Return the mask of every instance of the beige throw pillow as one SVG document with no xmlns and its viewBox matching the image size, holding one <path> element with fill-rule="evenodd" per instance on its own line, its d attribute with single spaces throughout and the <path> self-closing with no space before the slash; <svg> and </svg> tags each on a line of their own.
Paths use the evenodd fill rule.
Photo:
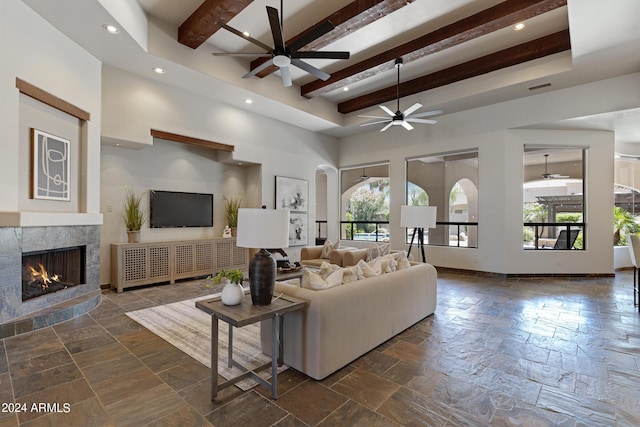
<svg viewBox="0 0 640 427">
<path fill-rule="evenodd" d="M 344 284 L 353 282 L 359 280 L 363 278 L 363 274 L 359 265 L 348 267 L 343 268 L 343 276 L 342 283 Z"/>
<path fill-rule="evenodd" d="M 343 273 L 342 269 L 337 270 L 329 275 L 325 280 L 319 275 L 305 268 L 303 271 L 303 275 L 301 283 L 302 287 L 313 290 L 324 290 L 342 284 Z"/>
<path fill-rule="evenodd" d="M 364 260 L 368 262 L 382 256 L 389 254 L 391 249 L 391 243 L 385 243 L 387 244 L 374 245 L 369 247 L 367 251 L 367 256 Z"/>
<path fill-rule="evenodd" d="M 338 240 L 334 242 L 332 242 L 327 239 L 324 243 L 323 246 L 320 256 L 321 259 L 329 259 L 329 255 L 331 251 L 339 248 L 340 246 L 340 241 Z"/>
<path fill-rule="evenodd" d="M 381 274 L 381 265 L 379 260 L 375 260 L 374 262 L 370 263 L 365 262 L 364 260 L 360 260 L 357 264 L 360 268 L 365 279 L 366 278 L 373 277 L 377 276 Z"/>
<path fill-rule="evenodd" d="M 405 251 L 401 251 L 401 252 L 394 253 L 391 255 L 395 258 L 397 265 L 397 270 L 408 268 L 411 266 L 410 262 L 409 262 Z"/>
<path fill-rule="evenodd" d="M 382 257 L 380 257 L 381 266 L 381 270 L 383 273 L 387 273 L 391 272 L 396 271 L 397 267 L 397 263 L 394 257 L 390 254 Z"/>
<path fill-rule="evenodd" d="M 323 261 L 318 272 L 319 275 L 324 279 L 330 275 L 332 273 L 341 268 L 339 265 L 333 264 L 328 263 L 330 262 Z"/>
</svg>

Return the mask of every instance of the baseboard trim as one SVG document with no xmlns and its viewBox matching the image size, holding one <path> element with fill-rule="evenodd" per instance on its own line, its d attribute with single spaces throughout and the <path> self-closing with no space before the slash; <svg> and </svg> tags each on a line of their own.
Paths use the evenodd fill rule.
<svg viewBox="0 0 640 427">
<path fill-rule="evenodd" d="M 517 279 L 528 278 L 552 278 L 575 279 L 614 278 L 616 273 L 597 273 L 575 274 L 574 273 L 568 274 L 546 273 L 501 273 L 470 270 L 435 266 L 438 272 L 468 275 L 473 276 L 495 278 L 513 278 Z"/>
</svg>

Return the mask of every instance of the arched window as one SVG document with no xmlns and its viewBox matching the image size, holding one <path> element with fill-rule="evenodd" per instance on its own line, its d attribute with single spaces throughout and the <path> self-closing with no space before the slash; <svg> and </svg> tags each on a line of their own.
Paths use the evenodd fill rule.
<svg viewBox="0 0 640 427">
<path fill-rule="evenodd" d="M 467 178 L 462 178 L 453 185 L 449 193 L 449 198 L 448 221 L 452 223 L 449 227 L 449 245 L 467 247 L 470 241 L 475 245 L 477 241 L 477 227 L 469 227 L 468 222 L 477 222 L 477 210 L 478 202 L 477 197 L 478 193 L 477 188 L 473 182 Z"/>
<path fill-rule="evenodd" d="M 341 200 L 341 238 L 349 240 L 380 241 L 389 241 L 389 182 L 388 163 L 375 165 L 341 169 L 341 187 L 342 191 Z"/>
<path fill-rule="evenodd" d="M 425 230 L 425 244 L 443 246 L 470 247 L 477 247 L 478 211 L 478 190 L 476 185 L 478 178 L 478 151 L 474 149 L 469 151 L 422 156 L 407 160 L 407 204 L 414 205 L 428 205 L 437 207 L 437 226 L 433 229 Z M 408 242 L 412 236 L 408 234 Z"/>
</svg>

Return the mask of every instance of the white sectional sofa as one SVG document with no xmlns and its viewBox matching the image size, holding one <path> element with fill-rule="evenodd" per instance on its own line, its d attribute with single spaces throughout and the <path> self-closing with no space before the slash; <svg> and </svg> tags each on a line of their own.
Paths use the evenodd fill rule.
<svg viewBox="0 0 640 427">
<path fill-rule="evenodd" d="M 276 283 L 274 295 L 281 293 L 308 301 L 307 306 L 302 310 L 286 314 L 284 321 L 284 363 L 289 366 L 317 380 L 323 379 L 434 312 L 437 300 L 437 272 L 431 264 L 413 264 L 411 267 L 341 285 L 325 290 L 312 290 L 289 284 Z M 271 321 L 264 321 L 261 325 L 261 343 L 263 353 L 270 354 L 271 347 Z"/>
</svg>

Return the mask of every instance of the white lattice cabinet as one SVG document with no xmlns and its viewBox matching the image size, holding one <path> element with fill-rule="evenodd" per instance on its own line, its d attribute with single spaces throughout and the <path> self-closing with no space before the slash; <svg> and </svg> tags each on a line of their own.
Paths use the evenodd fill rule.
<svg viewBox="0 0 640 427">
<path fill-rule="evenodd" d="M 236 247 L 235 239 L 221 238 L 178 241 L 134 243 L 116 243 L 111 245 L 111 287 L 120 292 L 125 288 L 149 284 L 167 282 L 174 283 L 176 280 L 203 276 L 212 274 L 221 269 L 236 268 L 247 271 L 249 259 L 248 249 Z"/>
</svg>

